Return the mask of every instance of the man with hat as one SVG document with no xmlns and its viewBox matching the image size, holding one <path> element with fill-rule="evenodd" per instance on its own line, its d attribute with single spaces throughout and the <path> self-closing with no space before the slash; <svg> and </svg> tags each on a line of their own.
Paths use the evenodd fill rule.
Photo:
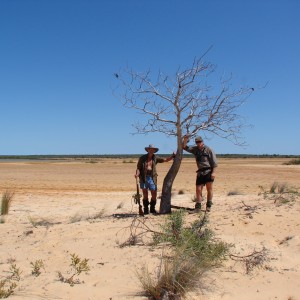
<svg viewBox="0 0 300 300">
<path fill-rule="evenodd" d="M 203 201 L 202 193 L 203 187 L 206 186 L 207 193 L 206 212 L 211 210 L 213 194 L 213 184 L 216 174 L 217 161 L 216 156 L 213 150 L 204 144 L 202 137 L 198 136 L 195 139 L 196 146 L 187 146 L 188 141 L 188 137 L 184 135 L 183 142 L 183 149 L 188 152 L 193 154 L 195 157 L 198 169 L 197 171 L 196 184 L 196 198 L 197 198 L 195 206 L 195 210 L 201 210 L 202 199 Z"/>
<path fill-rule="evenodd" d="M 172 160 L 175 156 L 174 152 L 169 158 L 164 158 L 156 157 L 155 153 L 160 149 L 151 144 L 147 147 L 145 147 L 147 154 L 141 156 L 138 161 L 137 166 L 135 177 L 139 177 L 140 185 L 141 190 L 142 188 L 143 194 L 143 200 L 144 214 L 149 214 L 149 205 L 150 203 L 150 213 L 157 213 L 155 209 L 157 198 L 157 176 L 158 176 L 156 168 L 156 164 L 166 162 Z M 149 203 L 148 195 L 148 189 L 151 193 L 151 200 Z"/>
</svg>

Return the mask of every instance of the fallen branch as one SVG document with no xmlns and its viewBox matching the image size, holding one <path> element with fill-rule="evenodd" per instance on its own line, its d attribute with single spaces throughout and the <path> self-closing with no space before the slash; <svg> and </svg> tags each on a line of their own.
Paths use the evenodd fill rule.
<svg viewBox="0 0 300 300">
<path fill-rule="evenodd" d="M 232 260 L 244 263 L 245 265 L 246 270 L 246 274 L 250 274 L 253 270 L 255 268 L 262 268 L 264 263 L 268 261 L 269 261 L 267 248 L 263 247 L 264 248 L 260 251 L 258 251 L 254 250 L 251 254 L 243 256 L 233 255 L 235 254 L 230 254 L 229 256 Z"/>
</svg>

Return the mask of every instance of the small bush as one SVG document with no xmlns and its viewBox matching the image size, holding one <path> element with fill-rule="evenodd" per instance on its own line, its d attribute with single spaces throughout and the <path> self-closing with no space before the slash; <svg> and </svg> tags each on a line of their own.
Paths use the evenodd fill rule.
<svg viewBox="0 0 300 300">
<path fill-rule="evenodd" d="M 14 192 L 9 191 L 5 191 L 2 196 L 1 207 L 1 215 L 7 215 L 12 202 L 14 196 Z"/>
<path fill-rule="evenodd" d="M 300 163 L 300 158 L 298 159 L 293 159 L 283 164 L 286 165 L 299 165 Z"/>
<path fill-rule="evenodd" d="M 58 271 L 58 276 L 60 281 L 70 284 L 70 286 L 75 286 L 73 285 L 81 283 L 79 279 L 74 280 L 75 275 L 76 276 L 78 276 L 83 272 L 87 272 L 91 269 L 90 268 L 88 264 L 88 259 L 82 259 L 78 257 L 79 256 L 75 254 L 71 254 L 71 263 L 70 265 L 72 269 L 71 273 L 73 274 L 69 277 L 64 277 L 60 271 Z"/>
<path fill-rule="evenodd" d="M 33 273 L 31 274 L 37 277 L 41 274 L 41 270 L 42 268 L 45 269 L 44 264 L 42 260 L 35 260 L 37 261 L 33 262 L 30 263 L 32 267 L 33 268 L 31 273 Z"/>
<path fill-rule="evenodd" d="M 162 261 L 155 276 L 151 275 L 147 267 L 142 268 L 141 272 L 137 272 L 137 276 L 146 295 L 152 299 L 158 300 L 163 299 L 179 299 L 189 291 L 201 286 L 201 280 L 199 280 L 203 274 L 201 269 L 198 267 L 196 259 L 193 257 L 181 257 L 179 256 L 171 259 L 162 258 Z"/>
<path fill-rule="evenodd" d="M 137 276 L 146 294 L 154 299 L 179 299 L 191 290 L 198 287 L 201 281 L 201 277 L 204 273 L 212 268 L 217 267 L 226 257 L 230 247 L 225 243 L 216 241 L 212 232 L 204 227 L 207 222 L 206 214 L 189 226 L 185 228 L 185 211 L 179 210 L 167 217 L 165 224 L 161 225 L 162 232 L 152 234 L 154 244 L 167 243 L 171 246 L 169 257 L 162 257 L 160 266 L 155 277 L 151 276 L 147 268 L 143 268 L 141 272 L 137 272 Z"/>
<path fill-rule="evenodd" d="M 10 269 L 11 274 L 8 278 L 12 280 L 19 281 L 20 281 L 22 271 L 18 268 L 16 264 L 12 263 L 11 262 Z"/>
<path fill-rule="evenodd" d="M 17 268 L 16 264 L 12 263 L 11 262 L 9 273 L 12 273 L 3 280 L 0 280 L 0 298 L 7 298 L 14 293 L 15 288 L 16 290 L 17 285 L 15 281 L 19 281 L 21 273 L 20 268 Z"/>
<path fill-rule="evenodd" d="M 267 190 L 263 187 L 259 185 L 260 190 L 259 195 L 263 195 L 264 199 L 273 200 L 274 200 L 274 203 L 284 204 L 285 203 L 293 202 L 297 199 L 296 198 L 300 196 L 300 194 L 297 190 L 297 189 L 290 187 L 285 183 L 279 183 L 275 181 L 271 185 L 269 190 Z"/>
<path fill-rule="evenodd" d="M 17 286 L 18 285 L 14 282 L 10 282 L 9 280 L 1 280 L 0 283 L 0 298 L 7 298 L 14 293 L 14 291 Z"/>
<path fill-rule="evenodd" d="M 128 160 L 123 160 L 123 163 L 134 163 L 134 161 L 132 160 L 126 161 Z"/>
<path fill-rule="evenodd" d="M 185 193 L 185 191 L 181 189 L 181 190 L 178 191 L 178 195 L 186 194 Z"/>
</svg>

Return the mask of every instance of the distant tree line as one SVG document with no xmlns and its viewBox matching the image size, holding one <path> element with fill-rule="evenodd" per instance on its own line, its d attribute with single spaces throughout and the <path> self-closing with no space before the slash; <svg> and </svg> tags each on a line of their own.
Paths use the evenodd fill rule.
<svg viewBox="0 0 300 300">
<path fill-rule="evenodd" d="M 24 160 L 51 160 L 76 159 L 80 160 L 81 159 L 97 159 L 112 158 L 123 159 L 138 158 L 143 154 L 108 154 L 76 155 L 0 155 L 0 159 L 5 160 L 19 160 L 17 159 Z M 300 158 L 300 155 L 290 155 L 268 154 L 216 154 L 220 158 Z M 190 158 L 193 156 L 189 154 L 183 154 L 183 158 Z M 159 154 L 159 156 L 164 157 L 168 157 L 170 154 Z"/>
</svg>

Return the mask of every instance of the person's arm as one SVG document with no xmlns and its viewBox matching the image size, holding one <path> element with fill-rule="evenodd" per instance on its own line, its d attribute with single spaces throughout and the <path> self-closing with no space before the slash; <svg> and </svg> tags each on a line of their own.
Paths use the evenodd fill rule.
<svg viewBox="0 0 300 300">
<path fill-rule="evenodd" d="M 176 155 L 175 153 L 172 153 L 169 157 L 165 158 L 160 157 L 156 157 L 156 163 L 161 163 L 168 162 L 174 159 Z"/>
<path fill-rule="evenodd" d="M 194 154 L 194 150 L 193 147 L 189 147 L 187 144 L 189 141 L 189 137 L 185 135 L 183 138 L 183 141 L 182 146 L 185 151 L 190 153 Z"/>
<path fill-rule="evenodd" d="M 141 157 L 138 161 L 135 175 L 134 175 L 136 178 L 139 177 L 140 173 L 141 163 Z"/>
<path fill-rule="evenodd" d="M 174 159 L 176 155 L 174 152 L 173 152 L 170 157 L 164 159 L 164 162 L 168 162 Z"/>
<path fill-rule="evenodd" d="M 210 149 L 211 151 L 211 155 L 210 153 L 211 157 L 210 161 L 211 167 L 211 177 L 213 180 L 216 176 L 216 171 L 217 165 L 218 167 L 216 155 L 212 149 Z"/>
<path fill-rule="evenodd" d="M 211 178 L 214 179 L 215 179 L 216 175 L 216 168 L 218 167 L 215 167 L 210 170 L 212 170 L 211 174 Z"/>
<path fill-rule="evenodd" d="M 188 136 L 185 135 L 183 138 L 183 142 L 182 146 L 185 151 L 185 148 L 187 148 L 187 144 L 189 140 Z"/>
</svg>

